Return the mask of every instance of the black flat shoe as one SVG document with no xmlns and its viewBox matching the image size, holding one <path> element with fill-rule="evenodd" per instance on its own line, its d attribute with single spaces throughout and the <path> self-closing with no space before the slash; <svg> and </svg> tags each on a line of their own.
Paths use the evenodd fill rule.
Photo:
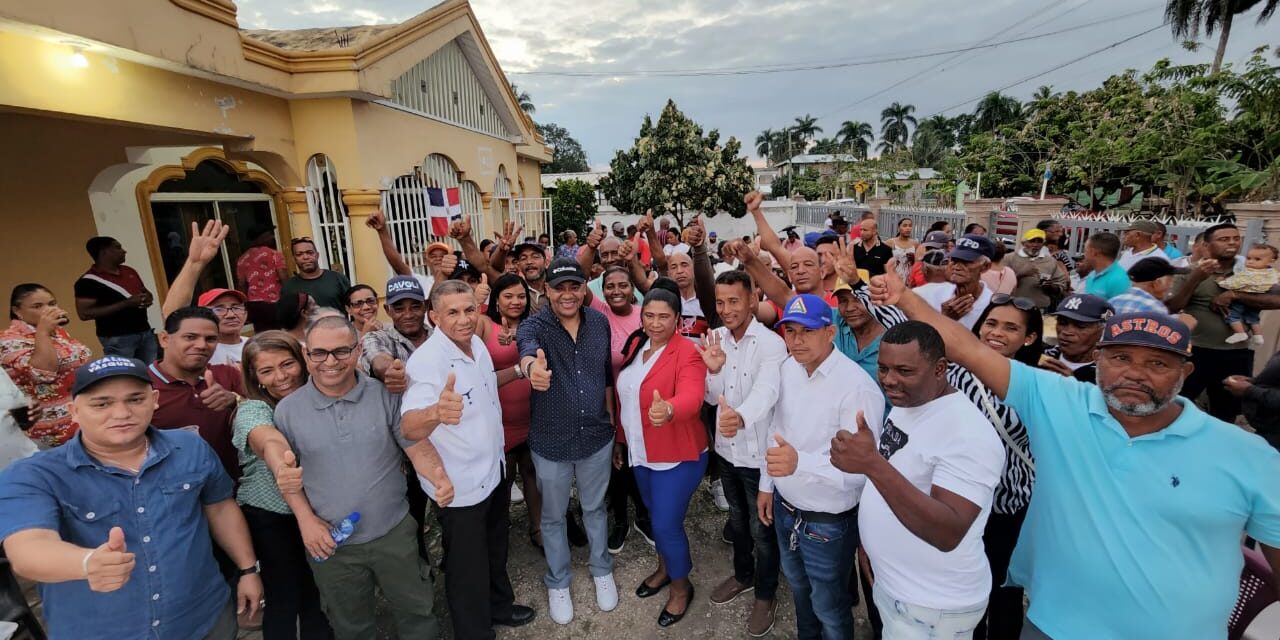
<svg viewBox="0 0 1280 640">
<path fill-rule="evenodd" d="M 643 580 L 637 588 L 635 592 L 638 597 L 643 598 L 647 598 L 655 595 L 672 582 L 669 577 L 656 586 L 649 586 Z"/>
<path fill-rule="evenodd" d="M 658 625 L 665 628 L 673 625 L 678 622 L 687 614 L 693 603 L 695 594 L 694 587 L 690 585 L 688 600 L 684 612 L 677 614 L 672 614 L 664 607 L 659 616 L 658 621 Z"/>
<path fill-rule="evenodd" d="M 492 620 L 492 624 L 510 627 L 518 627 L 532 622 L 536 616 L 535 610 L 529 607 L 520 605 L 513 605 L 510 615 L 503 619 L 496 619 Z"/>
</svg>

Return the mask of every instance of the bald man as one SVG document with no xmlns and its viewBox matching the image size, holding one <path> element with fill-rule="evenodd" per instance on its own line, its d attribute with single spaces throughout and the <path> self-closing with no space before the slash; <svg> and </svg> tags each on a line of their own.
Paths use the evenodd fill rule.
<svg viewBox="0 0 1280 640">
<path fill-rule="evenodd" d="M 878 226 L 875 219 L 866 219 L 861 222 L 860 238 L 861 242 L 854 247 L 854 256 L 857 267 L 866 270 L 870 276 L 884 275 L 885 271 L 885 265 L 893 256 L 893 250 L 886 244 L 882 242 L 878 234 Z"/>
</svg>

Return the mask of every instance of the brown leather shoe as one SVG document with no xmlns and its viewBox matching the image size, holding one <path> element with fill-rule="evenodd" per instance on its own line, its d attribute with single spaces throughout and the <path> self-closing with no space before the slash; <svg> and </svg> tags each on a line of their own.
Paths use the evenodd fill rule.
<svg viewBox="0 0 1280 640">
<path fill-rule="evenodd" d="M 776 607 L 776 600 L 770 601 L 756 599 L 753 606 L 748 622 L 748 632 L 751 637 L 761 637 L 769 633 L 774 626 L 774 622 Z"/>
<path fill-rule="evenodd" d="M 717 586 L 710 597 L 710 603 L 717 605 L 722 605 L 731 602 L 743 593 L 754 590 L 754 585 L 743 585 L 737 582 L 734 576 L 730 576 Z"/>
</svg>

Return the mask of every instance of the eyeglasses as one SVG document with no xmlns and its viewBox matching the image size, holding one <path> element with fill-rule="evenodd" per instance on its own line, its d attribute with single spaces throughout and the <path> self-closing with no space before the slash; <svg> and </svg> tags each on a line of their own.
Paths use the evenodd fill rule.
<svg viewBox="0 0 1280 640">
<path fill-rule="evenodd" d="M 238 314 L 242 314 L 246 312 L 246 306 L 242 305 L 234 305 L 228 306 L 221 305 L 217 306 L 211 307 L 211 309 L 216 316 L 224 316 L 233 313 Z"/>
<path fill-rule="evenodd" d="M 374 297 L 370 297 L 361 300 L 349 301 L 348 306 L 355 308 L 370 306 L 377 306 L 377 299 Z"/>
<path fill-rule="evenodd" d="M 1023 297 L 1015 297 L 1008 294 L 996 294 L 991 297 L 991 305 L 996 306 L 1000 306 L 1010 304 L 1016 308 L 1025 312 L 1029 312 L 1037 309 L 1035 303 L 1030 299 Z"/>
<path fill-rule="evenodd" d="M 331 350 L 317 349 L 307 351 L 308 360 L 314 364 L 321 364 L 327 361 L 330 356 L 340 362 L 349 359 L 355 350 L 356 344 L 349 347 L 343 347 Z"/>
</svg>

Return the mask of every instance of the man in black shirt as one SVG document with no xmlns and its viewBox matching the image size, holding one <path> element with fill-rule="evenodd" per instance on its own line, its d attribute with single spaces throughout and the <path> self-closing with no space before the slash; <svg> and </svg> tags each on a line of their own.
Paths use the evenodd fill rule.
<svg viewBox="0 0 1280 640">
<path fill-rule="evenodd" d="M 319 255 L 315 243 L 309 238 L 295 238 L 290 245 L 299 272 L 284 283 L 282 289 L 282 299 L 302 293 L 308 294 L 315 302 L 318 307 L 327 307 L 340 310 L 345 308 L 344 294 L 351 286 L 347 275 L 319 267 Z"/>
<path fill-rule="evenodd" d="M 860 238 L 861 242 L 854 247 L 855 261 L 858 268 L 866 269 L 869 275 L 874 277 L 885 273 L 885 265 L 893 256 L 893 251 L 889 246 L 883 243 L 878 235 L 877 220 L 869 218 L 861 222 Z"/>
<path fill-rule="evenodd" d="M 124 264 L 127 252 L 116 239 L 104 236 L 90 238 L 86 244 L 86 250 L 93 260 L 93 265 L 73 284 L 77 314 L 81 320 L 93 320 L 104 354 L 140 359 L 148 364 L 158 359 L 158 345 L 148 319 L 147 308 L 153 304 L 154 299 L 136 271 Z"/>
</svg>

